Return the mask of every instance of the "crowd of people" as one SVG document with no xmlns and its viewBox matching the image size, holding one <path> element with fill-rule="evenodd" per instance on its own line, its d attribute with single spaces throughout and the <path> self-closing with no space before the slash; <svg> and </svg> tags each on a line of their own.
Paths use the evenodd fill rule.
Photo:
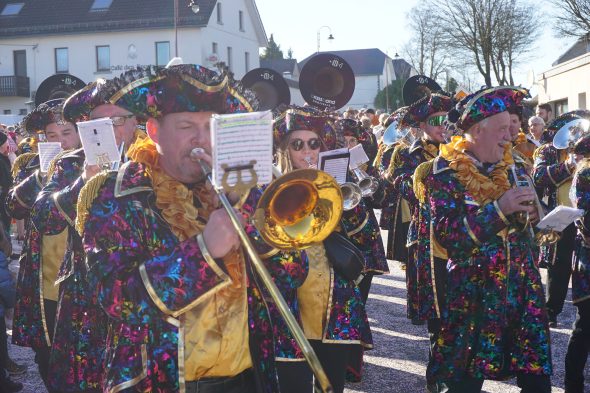
<svg viewBox="0 0 590 393">
<path fill-rule="evenodd" d="M 243 87 L 222 65 L 217 72 L 197 65 L 180 64 L 162 68 L 132 69 L 110 80 L 98 80 L 64 98 L 41 103 L 14 128 L 0 133 L 1 210 L 0 253 L 0 393 L 20 391 L 23 387 L 10 376 L 24 371 L 8 355 L 3 312 L 14 307 L 12 344 L 33 348 L 38 369 L 48 392 L 141 392 L 238 393 L 311 392 L 320 386 L 300 346 L 252 264 L 227 211 L 207 181 L 206 167 L 212 165 L 211 115 L 257 111 L 257 94 Z M 590 133 L 586 130 L 561 151 L 552 144 L 556 132 L 573 121 L 590 118 L 590 111 L 576 110 L 553 118 L 550 105 L 538 105 L 535 116 L 525 116 L 526 88 L 488 87 L 461 98 L 443 91 L 429 92 L 393 113 L 349 108 L 341 113 L 307 106 L 283 105 L 273 111 L 274 162 L 283 176 L 295 177 L 313 168 L 317 198 L 329 198 L 326 175 L 317 170 L 320 152 L 361 145 L 370 161 L 361 168 L 377 185 L 344 211 L 329 235 L 340 235 L 338 242 L 318 242 L 305 249 L 283 249 L 270 244 L 252 221 L 266 186 L 252 187 L 239 206 L 241 223 L 317 357 L 335 392 L 343 392 L 346 381 L 357 382 L 363 378 L 363 354 L 374 346 L 366 306 L 373 276 L 389 273 L 387 259 L 402 262 L 406 273 L 408 323 L 426 326 L 431 341 L 424 389 L 430 392 L 480 392 L 485 379 L 502 380 L 515 377 L 523 393 L 550 393 L 552 369 L 550 327 L 556 326 L 572 276 L 573 297 L 578 313 L 566 357 L 566 393 L 584 392 L 584 368 L 590 345 Z M 118 169 L 87 164 L 75 123 L 100 118 L 111 118 L 117 145 L 123 147 Z M 567 227 L 556 242 L 540 241 L 550 235 L 534 228 L 542 215 L 562 204 L 584 210 L 584 216 Z M 16 286 L 6 268 L 11 257 L 10 222 L 23 243 Z M 63 150 L 43 172 L 38 151 L 40 141 L 59 142 Z M 541 282 L 541 267 L 548 268 L 547 297 Z M 349 182 L 361 181 L 357 171 L 349 171 Z M 363 266 L 352 274 L 355 256 Z"/>
</svg>

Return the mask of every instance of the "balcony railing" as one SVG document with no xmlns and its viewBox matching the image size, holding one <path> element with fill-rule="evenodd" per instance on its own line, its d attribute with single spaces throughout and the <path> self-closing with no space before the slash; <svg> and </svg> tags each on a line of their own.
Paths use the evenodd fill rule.
<svg viewBox="0 0 590 393">
<path fill-rule="evenodd" d="M 18 76 L 0 76 L 0 97 L 7 97 L 11 96 L 20 97 L 30 97 L 30 86 L 28 77 Z"/>
</svg>

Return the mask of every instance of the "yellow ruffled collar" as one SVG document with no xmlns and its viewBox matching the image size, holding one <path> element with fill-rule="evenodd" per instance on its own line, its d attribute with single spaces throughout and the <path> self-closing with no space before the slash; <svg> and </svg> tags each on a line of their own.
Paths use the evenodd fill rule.
<svg viewBox="0 0 590 393">
<path fill-rule="evenodd" d="M 506 145 L 503 158 L 494 168 L 488 176 L 481 173 L 478 169 L 473 159 L 464 152 L 469 150 L 470 142 L 463 137 L 455 136 L 449 144 L 441 145 L 440 150 L 440 156 L 449 162 L 449 167 L 456 172 L 456 176 L 469 193 L 478 203 L 482 205 L 498 199 L 506 191 L 512 187 L 508 178 L 508 170 L 510 166 L 514 164 L 511 147 L 510 143 Z"/>
</svg>

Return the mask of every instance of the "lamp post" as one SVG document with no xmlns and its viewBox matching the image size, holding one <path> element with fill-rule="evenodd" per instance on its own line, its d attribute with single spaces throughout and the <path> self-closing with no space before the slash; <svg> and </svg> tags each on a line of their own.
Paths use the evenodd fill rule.
<svg viewBox="0 0 590 393">
<path fill-rule="evenodd" d="M 175 57 L 178 57 L 178 19 L 179 15 L 178 0 L 174 0 L 174 21 L 175 43 Z M 191 0 L 188 6 L 194 14 L 198 13 L 200 9 L 199 5 L 196 2 L 196 0 Z"/>
<path fill-rule="evenodd" d="M 334 40 L 334 38 L 332 34 L 331 29 L 329 26 L 323 25 L 325 26 L 321 26 L 317 31 L 317 53 L 319 53 L 320 49 L 320 33 L 322 29 L 327 28 L 329 32 L 328 40 Z"/>
<path fill-rule="evenodd" d="M 388 52 L 386 49 L 386 60 L 385 71 L 386 77 L 385 86 L 386 106 L 386 112 L 389 113 L 390 109 L 389 97 L 388 93 L 389 77 L 389 59 Z M 396 52 L 394 58 L 400 58 L 396 50 Z M 393 63 L 391 63 L 392 65 L 393 67 Z"/>
</svg>

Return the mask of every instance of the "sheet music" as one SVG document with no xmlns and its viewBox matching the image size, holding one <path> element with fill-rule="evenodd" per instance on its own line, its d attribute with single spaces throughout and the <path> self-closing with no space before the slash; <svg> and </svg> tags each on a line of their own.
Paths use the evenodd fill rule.
<svg viewBox="0 0 590 393">
<path fill-rule="evenodd" d="M 582 217 L 584 215 L 584 211 L 580 209 L 573 208 L 563 205 L 559 205 L 553 210 L 549 213 L 537 224 L 537 228 L 542 229 L 549 229 L 554 230 L 559 232 L 563 231 L 566 227 L 572 223 L 577 219 Z"/>
<path fill-rule="evenodd" d="M 57 142 L 39 142 L 38 147 L 40 163 L 41 172 L 46 173 L 49 167 L 50 163 L 62 150 L 61 143 Z"/>
<path fill-rule="evenodd" d="M 350 153 L 350 161 L 349 165 L 351 169 L 352 169 L 356 168 L 365 163 L 369 161 L 369 159 L 361 143 L 348 150 Z"/>
<path fill-rule="evenodd" d="M 344 184 L 347 180 L 347 176 L 350 158 L 350 153 L 347 148 L 343 148 L 319 153 L 319 169 L 329 174 L 337 180 L 338 184 Z"/>
<path fill-rule="evenodd" d="M 91 165 L 109 165 L 120 160 L 121 159 L 115 137 L 112 121 L 110 118 L 102 118 L 98 119 L 77 123 L 80 137 L 85 154 L 87 163 Z"/>
<path fill-rule="evenodd" d="M 269 184 L 272 180 L 273 151 L 272 128 L 272 115 L 270 111 L 257 112 L 223 115 L 213 115 L 211 121 L 211 136 L 213 155 L 212 177 L 216 187 L 221 187 L 223 183 L 223 178 L 226 171 L 223 166 L 227 168 L 241 167 L 240 172 L 231 171 L 226 182 L 231 185 L 236 184 L 239 172 L 243 182 L 249 182 L 252 178 L 250 172 L 246 167 L 253 163 L 255 172 L 257 176 L 259 185 Z"/>
</svg>

